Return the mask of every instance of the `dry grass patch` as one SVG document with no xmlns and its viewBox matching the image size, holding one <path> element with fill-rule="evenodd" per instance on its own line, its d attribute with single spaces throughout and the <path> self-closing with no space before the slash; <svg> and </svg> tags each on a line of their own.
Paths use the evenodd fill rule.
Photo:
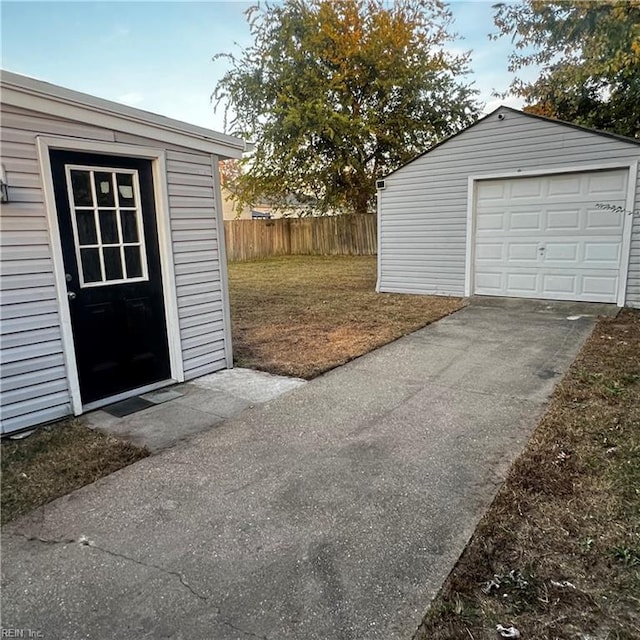
<svg viewBox="0 0 640 640">
<path fill-rule="evenodd" d="M 626 310 L 618 318 L 601 320 L 552 398 L 551 404 L 523 455 L 516 462 L 507 479 L 427 615 L 417 640 L 469 639 L 496 639 L 496 624 L 515 625 L 524 639 L 627 640 L 640 638 L 640 313 Z"/>
<path fill-rule="evenodd" d="M 149 455 L 147 450 L 90 429 L 74 420 L 41 428 L 31 435 L 21 440 L 3 440 L 1 446 L 2 489 L 1 498 L 2 523 L 5 523 L 42 505 L 111 473 Z"/>
<path fill-rule="evenodd" d="M 376 257 L 319 257 L 297 256 L 253 262 L 229 264 L 229 277 L 235 360 L 237 365 L 309 379 L 422 327 L 461 308 L 463 302 L 458 298 L 375 293 Z"/>
</svg>

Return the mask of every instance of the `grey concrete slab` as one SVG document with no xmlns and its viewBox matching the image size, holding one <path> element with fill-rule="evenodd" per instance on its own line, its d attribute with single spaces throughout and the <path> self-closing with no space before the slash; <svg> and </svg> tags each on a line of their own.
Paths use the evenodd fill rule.
<svg viewBox="0 0 640 640">
<path fill-rule="evenodd" d="M 303 385 L 305 381 L 299 378 L 279 376 L 264 372 L 238 367 L 201 377 L 193 381 L 193 384 L 202 388 L 225 392 L 247 401 L 252 404 L 266 402 Z"/>
<path fill-rule="evenodd" d="M 183 405 L 208 413 L 228 418 L 236 415 L 248 407 L 253 405 L 248 400 L 217 389 L 209 389 L 193 384 L 189 383 L 181 386 L 183 397 L 177 400 L 177 403 Z"/>
<path fill-rule="evenodd" d="M 141 394 L 140 397 L 155 404 L 161 404 L 181 397 L 182 393 L 174 388 L 162 388 L 145 394 Z"/>
<path fill-rule="evenodd" d="M 2 596 L 4 627 L 39 629 L 53 638 L 180 638 L 230 640 L 253 637 L 281 640 L 372 639 L 411 639 L 431 599 L 457 559 L 513 461 L 527 441 L 559 376 L 564 372 L 592 327 L 593 318 L 568 321 L 563 309 L 538 313 L 536 303 L 503 306 L 476 304 L 260 406 L 251 406 L 217 427 L 58 500 L 7 527 L 3 533 Z"/>
<path fill-rule="evenodd" d="M 222 422 L 223 416 L 198 410 L 176 400 L 166 402 L 120 418 L 110 415 L 103 411 L 95 411 L 85 416 L 85 421 L 89 426 L 128 440 L 139 446 L 146 446 L 151 452 L 157 452 L 174 445 L 178 442 L 212 427 Z"/>
<path fill-rule="evenodd" d="M 590 317 L 607 316 L 611 317 L 616 315 L 619 310 L 614 304 L 577 302 L 571 301 L 555 301 L 536 299 L 530 299 L 484 296 L 472 296 L 469 300 L 470 305 L 498 309 L 508 311 L 514 311 L 518 313 L 524 311 L 528 314 L 540 314 L 569 317 L 580 315 Z"/>
<path fill-rule="evenodd" d="M 237 415 L 247 408 L 271 400 L 305 384 L 304 380 L 241 368 L 206 375 L 190 382 L 151 392 L 140 397 L 157 405 L 119 418 L 101 410 L 89 413 L 83 418 L 88 426 L 126 439 L 155 453 L 161 451 L 195 435 L 219 425 L 223 420 Z"/>
</svg>

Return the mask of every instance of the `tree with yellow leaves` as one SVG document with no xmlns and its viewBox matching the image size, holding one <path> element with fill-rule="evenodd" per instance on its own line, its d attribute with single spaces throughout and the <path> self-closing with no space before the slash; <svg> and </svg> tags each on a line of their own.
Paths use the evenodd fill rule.
<svg viewBox="0 0 640 640">
<path fill-rule="evenodd" d="M 540 66 L 540 76 L 533 82 L 524 82 L 516 77 L 509 91 L 526 99 L 528 111 L 636 138 L 640 138 L 640 0 L 567 0 L 557 1 L 525 0 L 517 4 L 497 4 L 494 20 L 500 32 L 495 37 L 510 35 L 516 49 L 510 58 L 510 71 L 517 72 L 531 65 Z"/>
<path fill-rule="evenodd" d="M 375 181 L 441 139 L 470 124 L 477 117 L 476 92 L 465 81 L 469 54 L 447 51 L 451 15 L 441 0 L 285 0 L 281 3 L 252 8 L 246 13 L 255 43 L 238 56 L 218 54 L 229 59 L 231 67 L 215 88 L 214 98 L 234 114 L 227 127 L 230 132 L 255 142 L 255 151 L 245 162 L 244 171 L 234 182 L 236 195 L 247 203 L 265 200 L 284 207 L 305 205 L 316 214 L 332 211 L 365 213 L 375 210 Z"/>
</svg>

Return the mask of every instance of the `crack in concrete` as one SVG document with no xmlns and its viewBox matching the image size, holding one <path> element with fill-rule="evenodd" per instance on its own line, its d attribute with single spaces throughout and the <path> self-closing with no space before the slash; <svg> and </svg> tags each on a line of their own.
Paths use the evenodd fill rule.
<svg viewBox="0 0 640 640">
<path fill-rule="evenodd" d="M 208 602 L 209 597 L 202 594 L 195 590 L 187 581 L 184 575 L 179 572 L 170 570 L 155 564 L 144 562 L 130 556 L 116 552 L 110 550 L 99 546 L 92 542 L 89 541 L 80 543 L 103 552 L 114 557 L 130 561 L 141 566 L 155 569 L 167 575 L 175 576 L 183 586 L 196 597 L 203 602 Z M 219 608 L 215 607 L 218 614 L 220 613 Z"/>
<path fill-rule="evenodd" d="M 72 544 L 77 542 L 77 540 L 71 538 L 49 539 L 43 538 L 39 536 L 30 535 L 20 532 L 8 532 L 9 537 L 18 537 L 23 538 L 28 541 L 34 541 L 49 545 L 66 544 Z"/>
<path fill-rule="evenodd" d="M 8 532 L 10 536 L 23 538 L 28 541 L 38 542 L 48 545 L 55 545 L 62 544 L 64 545 L 75 544 L 92 548 L 111 556 L 129 561 L 144 567 L 154 569 L 168 575 L 178 578 L 179 581 L 190 593 L 203 602 L 209 602 L 209 597 L 200 593 L 188 583 L 185 577 L 182 573 L 170 570 L 155 564 L 142 561 L 122 553 L 115 552 L 97 545 L 84 536 L 77 539 L 71 538 L 67 538 L 49 539 L 38 536 L 29 535 L 21 532 Z M 259 635 L 241 628 L 221 617 L 222 613 L 218 606 L 212 605 L 220 623 L 248 637 L 256 638 L 260 640 L 268 640 L 267 635 Z"/>
<path fill-rule="evenodd" d="M 37 536 L 32 536 L 19 532 L 10 532 L 9 535 L 21 537 L 29 541 L 36 541 L 48 545 L 67 544 L 77 544 L 92 548 L 117 558 L 123 559 L 145 567 L 154 569 L 161 572 L 178 578 L 179 582 L 196 597 L 204 602 L 208 602 L 209 597 L 202 594 L 195 590 L 187 581 L 183 574 L 179 572 L 170 570 L 155 564 L 142 561 L 122 553 L 115 552 L 97 545 L 82 535 L 79 539 L 70 538 L 48 539 Z M 220 610 L 216 606 L 216 613 L 219 614 Z"/>
</svg>

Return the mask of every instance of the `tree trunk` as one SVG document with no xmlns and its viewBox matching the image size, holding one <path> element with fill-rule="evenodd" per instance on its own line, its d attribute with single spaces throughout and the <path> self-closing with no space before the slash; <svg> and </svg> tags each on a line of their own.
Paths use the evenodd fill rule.
<svg viewBox="0 0 640 640">
<path fill-rule="evenodd" d="M 360 184 L 358 189 L 354 194 L 352 205 L 354 213 L 361 214 L 365 214 L 369 212 L 368 207 L 371 195 L 367 186 L 365 177 L 365 184 Z"/>
</svg>

